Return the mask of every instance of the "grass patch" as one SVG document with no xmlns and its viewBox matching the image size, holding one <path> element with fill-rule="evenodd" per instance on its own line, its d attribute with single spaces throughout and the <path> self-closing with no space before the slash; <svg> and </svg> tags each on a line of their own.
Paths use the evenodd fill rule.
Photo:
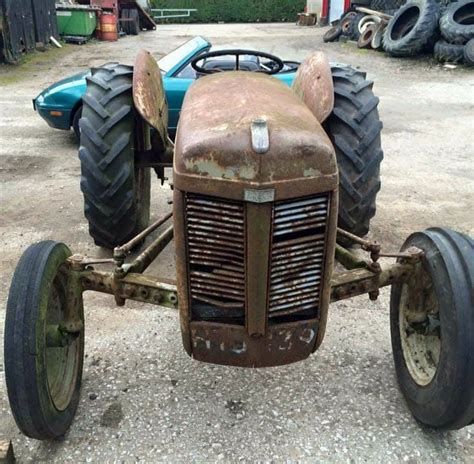
<svg viewBox="0 0 474 464">
<path fill-rule="evenodd" d="M 29 77 L 36 72 L 49 65 L 53 65 L 55 61 L 69 53 L 74 46 L 67 44 L 62 44 L 63 48 L 49 47 L 45 52 L 35 51 L 27 54 L 23 54 L 18 64 L 0 64 L 0 86 L 7 86 Z"/>
</svg>

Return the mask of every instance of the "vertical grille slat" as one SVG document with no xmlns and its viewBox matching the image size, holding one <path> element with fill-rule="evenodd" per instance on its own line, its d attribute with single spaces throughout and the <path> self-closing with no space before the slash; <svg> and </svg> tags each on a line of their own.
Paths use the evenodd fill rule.
<svg viewBox="0 0 474 464">
<path fill-rule="evenodd" d="M 273 214 L 273 230 L 270 272 L 269 305 L 269 318 L 310 312 L 316 315 L 318 309 L 323 271 L 326 228 L 329 209 L 329 194 L 287 201 L 275 204 Z"/>
<path fill-rule="evenodd" d="M 244 203 L 235 202 L 187 193 L 186 198 L 186 213 L 188 244 L 189 274 L 189 282 L 191 298 L 201 304 L 205 304 L 204 311 L 212 311 L 214 307 L 223 312 L 239 309 L 243 311 L 245 302 L 245 259 L 244 255 L 245 247 Z"/>
</svg>

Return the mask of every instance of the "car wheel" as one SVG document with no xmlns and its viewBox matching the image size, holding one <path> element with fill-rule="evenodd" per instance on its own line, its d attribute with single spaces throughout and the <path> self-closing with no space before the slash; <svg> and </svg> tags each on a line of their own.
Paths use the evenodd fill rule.
<svg viewBox="0 0 474 464">
<path fill-rule="evenodd" d="M 72 122 L 72 127 L 76 137 L 77 141 L 80 142 L 80 129 L 79 122 L 81 118 L 82 114 L 82 105 L 75 111 Z"/>
<path fill-rule="evenodd" d="M 392 347 L 398 383 L 412 413 L 418 421 L 433 428 L 449 430 L 462 428 L 474 421 L 474 336 L 474 295 L 473 291 L 474 277 L 474 239 L 446 228 L 433 228 L 425 231 L 412 234 L 403 245 L 402 250 L 415 246 L 424 252 L 424 257 L 415 272 L 406 283 L 393 284 L 391 292 L 390 311 Z"/>
</svg>

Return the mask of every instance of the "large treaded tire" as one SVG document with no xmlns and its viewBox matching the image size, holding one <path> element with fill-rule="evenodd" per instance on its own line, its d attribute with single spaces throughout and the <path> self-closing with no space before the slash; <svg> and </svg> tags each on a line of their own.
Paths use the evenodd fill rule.
<svg viewBox="0 0 474 464">
<path fill-rule="evenodd" d="M 459 44 L 464 44 L 474 37 L 474 0 L 461 0 L 449 4 L 440 19 L 439 24 L 441 33 L 448 42 Z"/>
<path fill-rule="evenodd" d="M 374 10 L 379 11 L 386 12 L 390 10 L 396 10 L 402 6 L 405 2 L 405 0 L 372 0 L 370 4 L 370 8 Z"/>
<path fill-rule="evenodd" d="M 391 333 L 394 361 L 400 388 L 414 417 L 422 423 L 430 427 L 446 430 L 459 429 L 474 422 L 474 292 L 474 239 L 446 228 L 431 228 L 424 231 L 412 234 L 403 245 L 402 250 L 414 246 L 423 250 L 422 269 L 405 284 L 397 283 L 392 286 L 390 305 Z M 428 337 L 433 336 L 429 331 L 414 333 L 412 323 L 406 324 L 406 313 L 423 310 L 429 308 L 439 324 L 439 347 L 435 351 Z M 424 370 L 425 364 L 420 354 L 434 364 L 430 371 Z M 419 338 L 414 351 L 407 340 L 413 336 Z M 410 294 L 408 288 L 414 284 L 414 291 Z M 413 363 L 412 356 L 416 356 L 418 363 Z M 423 280 L 423 273 L 429 278 Z M 430 374 L 422 381 L 426 373 Z"/>
<path fill-rule="evenodd" d="M 325 43 L 332 42 L 333 42 L 339 39 L 340 35 L 342 34 L 342 30 L 340 26 L 339 25 L 331 27 L 328 31 L 327 30 L 323 36 L 323 40 Z"/>
<path fill-rule="evenodd" d="M 362 237 L 368 233 L 371 219 L 376 213 L 376 197 L 381 185 L 380 178 L 380 165 L 383 158 L 383 153 L 381 145 L 381 133 L 382 127 L 377 108 L 379 100 L 372 91 L 373 82 L 366 79 L 366 74 L 345 65 L 331 65 L 334 86 L 335 100 L 333 111 L 323 125 L 335 148 L 339 170 L 340 184 L 339 218 L 338 223 L 341 228 Z"/>
<path fill-rule="evenodd" d="M 414 56 L 426 52 L 431 51 L 438 36 L 439 4 L 434 0 L 412 0 L 399 9 L 389 22 L 385 30 L 383 38 L 383 46 L 385 51 L 391 55 L 396 56 Z"/>
<path fill-rule="evenodd" d="M 444 41 L 439 41 L 435 43 L 434 51 L 434 55 L 438 62 L 443 62 L 458 63 L 462 63 L 464 59 L 464 46 L 457 44 L 451 44 Z"/>
<path fill-rule="evenodd" d="M 139 14 L 138 10 L 134 9 L 131 9 L 130 12 L 129 17 L 132 21 L 129 23 L 130 33 L 132 35 L 138 35 L 140 31 L 140 21 Z"/>
<path fill-rule="evenodd" d="M 92 75 L 87 78 L 87 91 L 83 98 L 83 109 L 80 123 L 81 137 L 79 156 L 81 163 L 81 189 L 84 195 L 85 215 L 89 223 L 89 232 L 97 245 L 112 249 L 116 246 L 124 243 L 148 226 L 150 213 L 150 169 L 136 169 L 134 161 L 134 142 L 135 118 L 132 93 L 132 84 L 133 68 L 118 64 L 108 64 L 103 67 L 92 70 Z"/>
<path fill-rule="evenodd" d="M 130 23 L 128 20 L 130 17 L 130 12 L 131 10 L 127 8 L 123 8 L 125 9 L 122 9 L 122 16 L 121 16 L 124 20 L 122 23 L 122 28 L 123 32 L 127 35 L 129 35 L 131 34 L 130 29 Z"/>
<path fill-rule="evenodd" d="M 361 34 L 359 31 L 359 22 L 360 22 L 362 18 L 366 16 L 364 13 L 358 13 L 358 14 L 352 17 L 351 19 L 349 33 L 348 35 L 351 40 L 357 41 L 359 38 Z"/>
<path fill-rule="evenodd" d="M 471 39 L 464 47 L 463 54 L 464 64 L 467 66 L 474 66 L 474 39 Z"/>
</svg>

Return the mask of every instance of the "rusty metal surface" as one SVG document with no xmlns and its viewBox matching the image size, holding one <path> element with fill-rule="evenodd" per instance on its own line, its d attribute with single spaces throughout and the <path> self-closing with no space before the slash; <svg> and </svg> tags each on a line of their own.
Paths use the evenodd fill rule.
<svg viewBox="0 0 474 464">
<path fill-rule="evenodd" d="M 160 150 L 165 150 L 168 143 L 167 127 L 168 125 L 168 107 L 163 85 L 161 73 L 158 64 L 148 51 L 142 49 L 138 52 L 134 66 L 133 81 L 133 96 L 135 108 L 144 120 L 152 127 L 156 129 L 157 133 L 155 140 Z"/>
<path fill-rule="evenodd" d="M 329 203 L 329 211 L 327 223 L 325 231 L 326 236 L 325 241 L 323 277 L 320 292 L 319 313 L 318 311 L 319 320 L 318 331 L 313 351 L 316 351 L 322 343 L 325 334 L 330 300 L 331 286 L 331 279 L 334 267 L 336 238 L 338 215 L 338 208 L 339 200 L 338 191 L 336 190 L 330 194 Z"/>
<path fill-rule="evenodd" d="M 83 291 L 95 291 L 112 295 L 119 299 L 127 300 L 127 299 L 176 309 L 178 305 L 178 298 L 175 283 L 159 278 L 146 275 L 131 273 L 118 280 L 115 277 L 113 272 L 108 272 L 86 269 L 81 272 L 79 276 Z"/>
<path fill-rule="evenodd" d="M 340 245 L 336 243 L 335 257 L 337 262 L 343 265 L 346 269 L 350 270 L 360 268 L 367 268 L 368 265 L 366 261 L 361 259 L 352 252 L 346 249 Z"/>
<path fill-rule="evenodd" d="M 331 302 L 337 301 L 368 293 L 376 292 L 381 288 L 397 282 L 406 282 L 412 277 L 417 265 L 413 263 L 396 263 L 384 268 L 382 268 L 380 272 L 376 273 L 367 269 L 356 269 L 336 274 L 333 275 L 331 282 Z"/>
<path fill-rule="evenodd" d="M 272 204 L 254 204 L 248 203 L 246 206 L 246 229 L 247 235 L 246 258 L 246 317 L 245 319 L 247 331 L 250 336 L 265 336 L 268 317 L 269 276 L 270 272 L 269 259 L 271 252 L 272 210 Z"/>
<path fill-rule="evenodd" d="M 232 202 L 190 194 L 186 194 L 186 213 L 189 279 L 190 295 L 192 299 L 196 301 L 195 307 L 199 306 L 218 309 L 225 313 L 231 311 L 235 313 L 240 310 L 243 317 L 245 301 L 245 252 L 244 205 L 240 202 Z"/>
<path fill-rule="evenodd" d="M 152 224 L 137 235 L 127 243 L 118 247 L 114 251 L 114 255 L 116 252 L 123 253 L 128 253 L 135 247 L 141 243 L 146 237 L 163 224 L 169 220 L 172 216 L 172 211 L 159 219 Z"/>
<path fill-rule="evenodd" d="M 334 89 L 330 65 L 326 55 L 322 52 L 315 52 L 303 61 L 299 67 L 292 85 L 292 89 L 301 99 L 311 111 L 315 117 L 320 123 L 324 122 L 331 113 L 334 106 Z"/>
<path fill-rule="evenodd" d="M 175 218 L 180 217 L 179 223 L 175 222 L 177 264 L 177 277 L 183 335 L 189 354 L 193 349 L 190 338 L 190 328 L 193 321 L 222 322 L 227 328 L 230 324 L 245 327 L 248 335 L 267 337 L 268 327 L 291 321 L 296 317 L 300 321 L 316 319 L 325 328 L 330 290 L 329 284 L 333 266 L 337 213 L 337 193 L 327 194 L 282 202 L 261 204 L 237 202 L 175 191 Z M 200 354 L 202 361 L 208 355 L 213 359 L 209 351 Z M 314 339 L 321 343 L 324 331 Z M 275 359 L 274 364 L 283 363 Z M 242 311 L 245 306 L 245 319 Z M 225 336 L 223 330 L 218 333 Z"/>
<path fill-rule="evenodd" d="M 312 317 L 316 316 L 318 312 L 320 291 L 323 277 L 326 231 L 329 209 L 329 195 L 325 194 L 302 199 L 275 203 L 273 217 L 272 252 L 270 261 L 269 316 L 274 317 L 296 313 L 313 313 Z"/>
<path fill-rule="evenodd" d="M 246 367 L 268 367 L 288 364 L 307 358 L 311 353 L 315 344 L 318 325 L 316 319 L 303 322 L 282 324 L 271 326 L 267 329 L 265 336 L 255 337 L 249 336 L 245 327 L 234 325 L 225 325 L 209 322 L 191 322 L 191 332 L 192 356 L 197 360 L 219 364 Z"/>
<path fill-rule="evenodd" d="M 324 130 L 303 102 L 284 84 L 273 78 L 257 73 L 227 72 L 201 78 L 191 86 L 184 100 L 176 141 L 174 165 L 174 183 L 176 188 L 182 191 L 211 195 L 229 199 L 244 200 L 246 190 L 273 190 L 273 200 L 292 198 L 333 190 L 338 186 L 337 166 L 333 148 Z M 256 153 L 252 146 L 252 121 L 259 118 L 266 119 L 269 133 L 269 149 L 264 153 Z"/>
<path fill-rule="evenodd" d="M 202 78 L 191 87 L 186 97 L 178 130 L 174 163 L 175 201 L 174 205 L 177 269 L 177 284 L 180 301 L 181 327 L 186 350 L 202 360 L 252 366 L 285 364 L 305 357 L 321 343 L 327 316 L 336 232 L 338 174 L 333 148 L 324 131 L 307 106 L 285 85 L 267 76 L 244 72 L 236 73 L 229 72 Z M 231 338 L 245 334 L 247 345 L 255 347 L 236 361 L 228 354 L 199 349 L 193 343 L 192 326 L 207 323 L 215 325 L 212 331 L 213 346 L 219 347 Z M 322 330 L 314 333 L 314 343 L 302 345 L 294 343 L 295 354 L 290 353 L 292 348 L 276 350 L 270 340 L 283 325 L 288 338 L 295 336 L 308 321 L 315 321 Z M 265 134 L 255 134 L 255 120 L 265 121 Z"/>
<path fill-rule="evenodd" d="M 170 243 L 173 238 L 173 226 L 170 226 L 158 237 L 138 256 L 128 265 L 123 266 L 125 272 L 135 272 L 139 273 L 144 271 L 153 261 L 166 246 Z"/>
</svg>

